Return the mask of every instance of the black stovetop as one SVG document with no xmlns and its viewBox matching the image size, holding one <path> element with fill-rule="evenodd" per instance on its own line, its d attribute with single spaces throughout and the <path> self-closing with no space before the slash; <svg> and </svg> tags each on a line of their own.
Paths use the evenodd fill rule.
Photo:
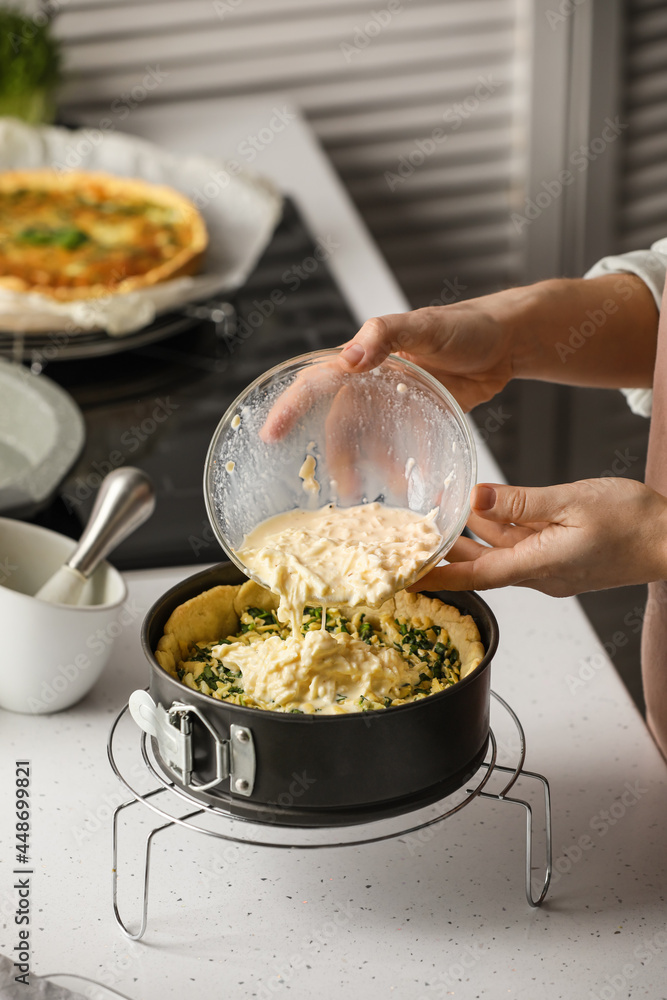
<svg viewBox="0 0 667 1000">
<path fill-rule="evenodd" d="M 358 329 L 344 298 L 314 242 L 292 202 L 286 200 L 283 217 L 268 248 L 245 286 L 229 298 L 238 316 L 236 336 L 218 336 L 213 324 L 206 322 L 155 344 L 96 359 L 52 362 L 44 373 L 68 390 L 83 410 L 87 434 L 84 451 L 50 503 L 32 519 L 37 523 L 77 538 L 88 516 L 102 475 L 118 465 L 136 465 L 150 474 L 158 494 L 154 516 L 112 554 L 112 562 L 121 569 L 213 562 L 221 558 L 221 550 L 208 524 L 203 498 L 202 479 L 207 446 L 223 413 L 243 388 L 270 367 L 304 352 L 340 345 Z"/>
</svg>

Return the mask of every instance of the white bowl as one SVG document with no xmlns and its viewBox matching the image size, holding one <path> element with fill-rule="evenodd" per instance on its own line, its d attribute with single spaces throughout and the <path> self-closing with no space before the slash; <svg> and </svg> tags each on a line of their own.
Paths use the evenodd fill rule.
<svg viewBox="0 0 667 1000">
<path fill-rule="evenodd" d="M 81 606 L 50 604 L 32 596 L 67 559 L 77 544 L 70 538 L 40 526 L 0 517 L 0 707 L 25 714 L 47 714 L 70 707 L 86 695 L 99 678 L 109 658 L 114 638 L 130 623 L 131 613 L 122 607 L 128 596 L 122 575 L 107 562 L 101 564 L 86 585 Z"/>
</svg>

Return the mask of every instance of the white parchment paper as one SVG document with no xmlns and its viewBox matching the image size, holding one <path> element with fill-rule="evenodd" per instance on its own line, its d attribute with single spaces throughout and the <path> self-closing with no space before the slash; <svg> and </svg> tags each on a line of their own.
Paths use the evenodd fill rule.
<svg viewBox="0 0 667 1000">
<path fill-rule="evenodd" d="M 27 333 L 54 330 L 106 330 L 111 336 L 122 336 L 148 325 L 159 313 L 236 288 L 244 284 L 270 239 L 281 213 L 282 197 L 268 180 L 246 172 L 231 172 L 224 162 L 194 155 L 186 158 L 177 157 L 146 141 L 121 133 L 104 133 L 95 129 L 73 130 L 49 126 L 33 127 L 12 118 L 0 118 L 0 170 L 48 168 L 105 172 L 169 185 L 191 198 L 200 211 L 208 228 L 209 244 L 202 273 L 192 277 L 182 277 L 131 293 L 111 295 L 86 302 L 57 303 L 37 293 L 18 293 L 0 289 L 0 329 Z"/>
</svg>

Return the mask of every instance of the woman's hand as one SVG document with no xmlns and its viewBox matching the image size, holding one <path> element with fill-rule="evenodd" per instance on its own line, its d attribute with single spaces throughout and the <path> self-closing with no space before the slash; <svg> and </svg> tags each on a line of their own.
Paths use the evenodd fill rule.
<svg viewBox="0 0 667 1000">
<path fill-rule="evenodd" d="M 510 289 L 458 303 L 427 307 L 410 312 L 380 316 L 367 321 L 335 360 L 323 367 L 322 373 L 304 372 L 275 403 L 260 434 L 265 442 L 282 439 L 309 408 L 314 395 L 335 396 L 348 374 L 367 372 L 380 364 L 391 353 L 396 353 L 426 369 L 449 389 L 466 412 L 492 398 L 514 377 L 546 380 L 565 384 L 615 387 L 626 386 L 651 386 L 655 357 L 658 313 L 646 284 L 635 275 L 621 274 L 589 279 L 556 279 Z M 572 346 L 571 342 L 579 345 L 582 337 L 586 345 L 585 351 Z"/>
<path fill-rule="evenodd" d="M 510 585 L 528 586 L 556 597 L 667 578 L 667 499 L 642 483 L 622 478 L 602 478 L 543 488 L 527 488 L 479 483 L 471 493 L 472 512 L 467 525 L 487 546 L 468 538 L 460 538 L 448 555 L 449 565 L 434 569 L 410 590 L 482 590 Z"/>
<path fill-rule="evenodd" d="M 492 398 L 513 377 L 551 381 L 564 384 L 614 387 L 651 385 L 656 353 L 658 313 L 650 291 L 641 278 L 630 274 L 614 274 L 591 279 L 553 279 L 449 305 L 428 307 L 404 314 L 387 315 L 367 321 L 340 355 L 344 371 L 364 372 L 380 364 L 389 353 L 397 353 L 428 370 L 450 390 L 465 411 Z"/>
<path fill-rule="evenodd" d="M 406 313 L 387 315 L 368 320 L 345 347 L 340 357 L 342 370 L 356 373 L 367 371 L 377 366 L 391 353 L 398 354 L 427 370 L 447 387 L 465 411 L 490 399 L 504 387 L 513 375 L 512 347 L 509 323 L 502 323 L 506 293 L 500 293 L 446 306 L 427 307 Z"/>
<path fill-rule="evenodd" d="M 345 409 L 346 402 L 339 396 L 349 374 L 366 372 L 376 367 L 391 353 L 399 354 L 424 368 L 441 381 L 466 411 L 491 398 L 504 387 L 513 375 L 512 346 L 513 316 L 520 311 L 513 300 L 533 293 L 519 289 L 499 293 L 457 304 L 425 308 L 405 313 L 388 315 L 368 320 L 337 357 L 312 369 L 305 370 L 275 402 L 260 433 L 262 440 L 269 442 L 282 439 L 309 409 L 316 398 L 333 397 L 332 410 Z"/>
</svg>

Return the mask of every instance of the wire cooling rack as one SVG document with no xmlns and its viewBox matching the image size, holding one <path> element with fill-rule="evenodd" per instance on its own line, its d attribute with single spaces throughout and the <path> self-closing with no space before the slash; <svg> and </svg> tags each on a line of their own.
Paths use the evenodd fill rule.
<svg viewBox="0 0 667 1000">
<path fill-rule="evenodd" d="M 148 918 L 151 848 L 157 835 L 168 828 L 180 826 L 194 833 L 230 842 L 261 847 L 310 850 L 359 846 L 388 840 L 413 833 L 442 822 L 480 797 L 520 806 L 525 812 L 525 895 L 530 907 L 540 906 L 547 894 L 552 872 L 551 798 L 548 780 L 543 775 L 524 769 L 526 750 L 525 732 L 517 715 L 505 700 L 492 691 L 493 700 L 513 725 L 518 742 L 503 740 L 503 749 L 514 759 L 506 765 L 498 762 L 499 742 L 491 728 L 487 755 L 475 775 L 457 791 L 436 803 L 391 817 L 371 821 L 362 825 L 310 828 L 264 823 L 233 815 L 220 806 L 204 803 L 174 783 L 153 752 L 151 741 L 134 725 L 126 704 L 113 722 L 108 739 L 108 757 L 113 770 L 131 796 L 114 810 L 112 822 L 113 880 L 113 910 L 119 928 L 130 939 L 139 940 L 145 935 Z M 144 867 L 140 905 L 140 926 L 133 932 L 121 916 L 118 901 L 119 853 L 119 820 L 122 813 L 139 804 L 162 820 L 146 836 L 143 855 Z M 520 777 L 540 784 L 544 802 L 544 837 L 545 859 L 537 877 L 533 872 L 534 814 L 532 805 L 523 798 L 509 794 Z M 493 775 L 499 775 L 504 783 L 499 791 L 492 791 L 487 787 Z M 147 791 L 139 790 L 148 777 L 158 784 Z"/>
<path fill-rule="evenodd" d="M 204 321 L 212 323 L 217 337 L 227 337 L 236 319 L 234 306 L 225 300 L 214 299 L 201 303 L 193 303 L 159 316 L 151 323 L 131 333 L 120 336 L 113 336 L 102 330 L 47 331 L 36 333 L 0 330 L 0 355 L 18 363 L 27 362 L 36 373 L 41 372 L 50 362 L 86 359 L 110 355 L 148 345 L 191 329 Z"/>
</svg>

